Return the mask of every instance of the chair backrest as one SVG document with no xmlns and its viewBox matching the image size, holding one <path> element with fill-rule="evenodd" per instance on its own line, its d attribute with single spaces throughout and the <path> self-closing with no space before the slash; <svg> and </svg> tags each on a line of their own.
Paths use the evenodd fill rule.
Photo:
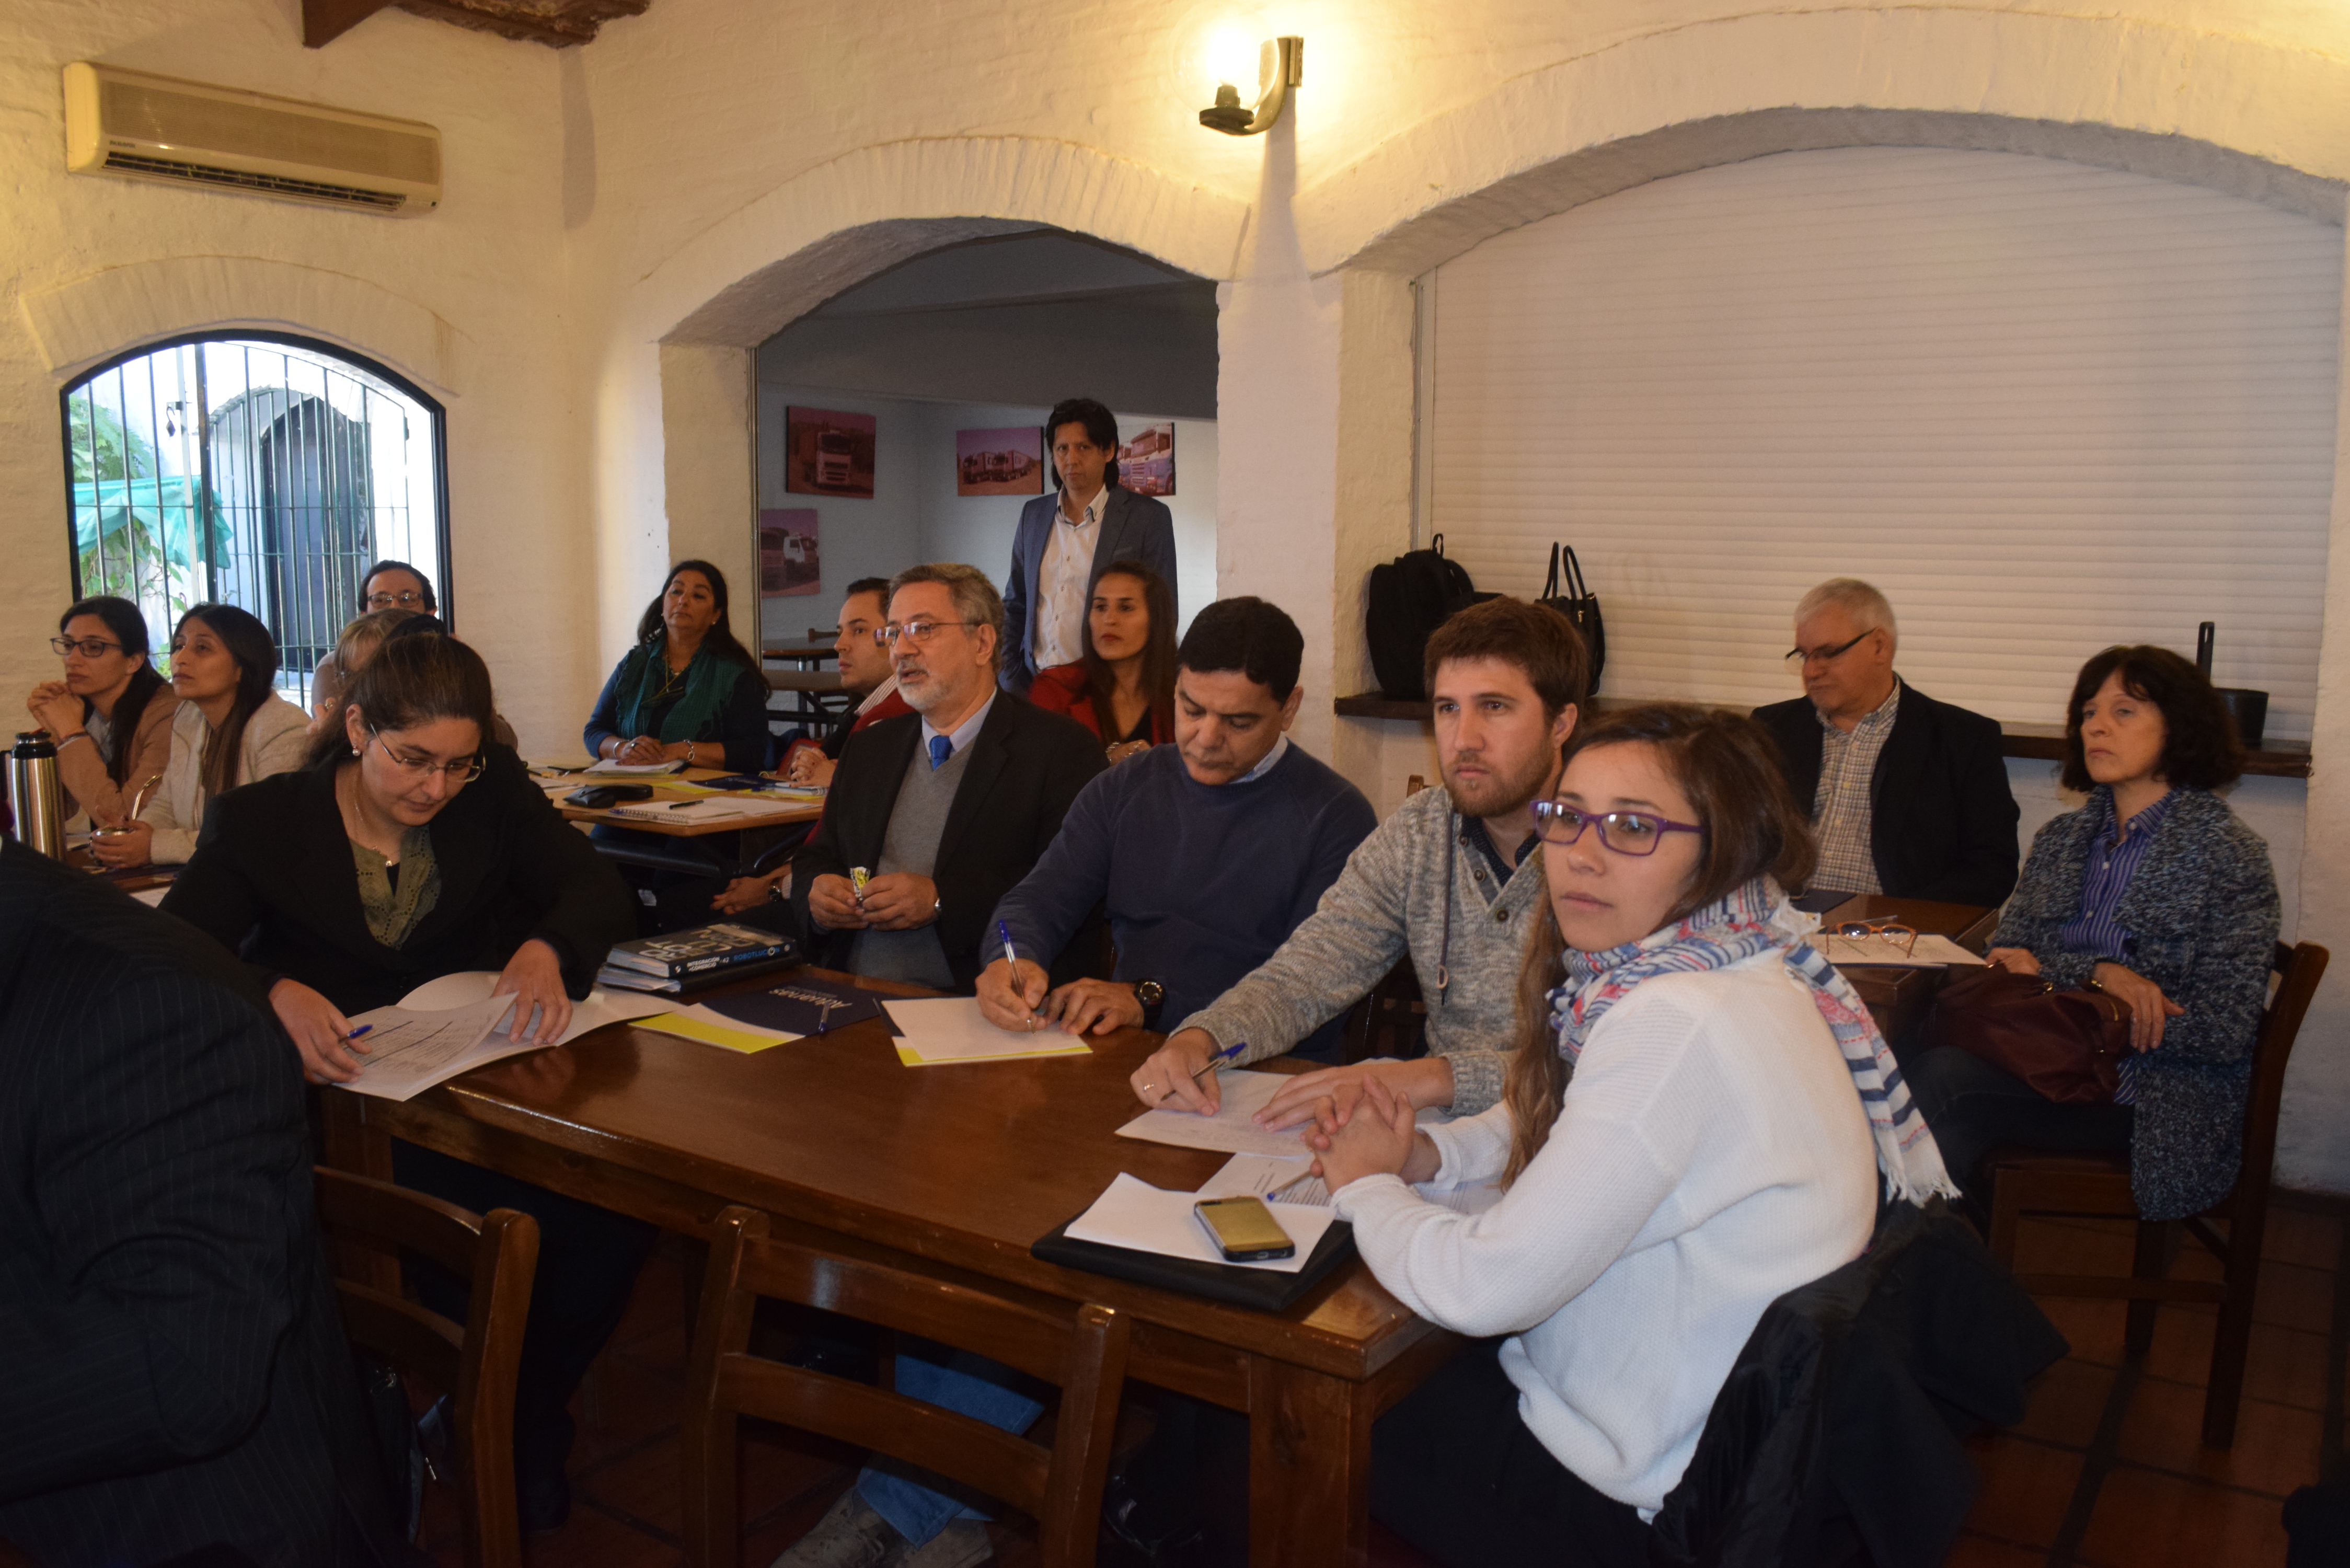
<svg viewBox="0 0 2350 1568">
<path fill-rule="evenodd" d="M 764 1215 L 737 1206 L 718 1217 L 694 1347 L 683 1443 L 687 1556 L 697 1568 L 716 1568 L 738 1559 L 735 1422 L 743 1414 L 778 1422 L 910 1461 L 999 1498 L 1038 1521 L 1045 1568 L 1085 1568 L 1091 1563 L 1102 1490 L 1130 1338 L 1130 1320 L 1103 1306 L 1085 1305 L 1060 1314 L 938 1280 L 773 1239 Z M 797 1303 L 980 1353 L 1063 1389 L 1051 1448 L 895 1392 L 759 1357 L 746 1351 L 754 1307 L 760 1296 Z"/>
<path fill-rule="evenodd" d="M 347 1334 L 352 1343 L 450 1395 L 452 1421 L 451 1445 L 467 1568 L 518 1568 L 523 1559 L 514 1483 L 512 1436 L 515 1386 L 538 1250 L 538 1226 L 531 1216 L 502 1208 L 481 1217 L 440 1199 L 385 1182 L 321 1167 L 315 1171 L 321 1227 L 338 1242 L 338 1292 Z M 383 1270 L 351 1255 L 355 1247 L 389 1258 L 406 1250 L 471 1282 L 467 1322 L 461 1325 L 400 1295 Z"/>
<path fill-rule="evenodd" d="M 2278 943 L 2272 966 L 2282 977 L 2259 1024 L 2255 1039 L 2252 1081 L 2245 1109 L 2242 1166 L 2237 1189 L 2241 1200 L 2262 1201 L 2271 1182 L 2282 1086 L 2293 1045 L 2313 998 L 2331 959 L 2328 949 L 2310 941 L 2293 946 Z"/>
</svg>

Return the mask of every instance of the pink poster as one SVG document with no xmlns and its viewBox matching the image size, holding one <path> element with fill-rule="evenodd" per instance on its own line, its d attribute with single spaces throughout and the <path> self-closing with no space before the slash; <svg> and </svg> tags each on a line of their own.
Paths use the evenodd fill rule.
<svg viewBox="0 0 2350 1568">
<path fill-rule="evenodd" d="M 813 508 L 764 509 L 759 513 L 760 589 L 762 597 L 811 595 L 819 592 L 818 513 Z"/>
</svg>

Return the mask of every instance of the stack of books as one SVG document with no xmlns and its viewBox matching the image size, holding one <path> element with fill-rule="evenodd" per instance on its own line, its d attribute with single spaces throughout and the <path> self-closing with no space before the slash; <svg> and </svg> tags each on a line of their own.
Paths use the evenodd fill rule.
<svg viewBox="0 0 2350 1568">
<path fill-rule="evenodd" d="M 802 961 L 797 947 L 792 938 L 753 926 L 726 923 L 714 924 L 617 944 L 608 952 L 598 976 L 598 983 L 636 991 L 677 994 L 794 966 Z"/>
</svg>

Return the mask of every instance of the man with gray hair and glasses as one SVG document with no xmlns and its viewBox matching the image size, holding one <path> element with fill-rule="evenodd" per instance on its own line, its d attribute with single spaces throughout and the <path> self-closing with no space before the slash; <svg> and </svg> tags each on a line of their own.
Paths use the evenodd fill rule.
<svg viewBox="0 0 2350 1568">
<path fill-rule="evenodd" d="M 1930 698 L 1901 680 L 1894 669 L 1898 630 L 1892 607 L 1880 590 L 1856 578 L 1835 578 L 1813 587 L 1795 607 L 1794 648 L 1785 658 L 1803 680 L 1805 697 L 1757 709 L 1753 715 L 1777 740 L 1788 784 L 1799 802 L 1809 802 L 1820 854 L 1814 888 L 1997 907 L 2018 879 L 2018 808 L 2009 785 L 1997 722 Z"/>
<path fill-rule="evenodd" d="M 879 634 L 910 713 L 875 723 L 848 738 L 839 757 L 819 830 L 795 857 L 793 898 L 811 961 L 857 973 L 970 993 L 980 969 L 1002 950 L 986 929 L 995 904 L 1027 875 L 1054 839 L 1076 794 L 1106 765 L 1100 742 L 1080 723 L 998 691 L 1004 619 L 1003 603 L 988 576 L 970 566 L 946 563 L 910 566 L 891 582 Z M 1079 977 L 1085 957 L 1098 951 L 1098 921 L 1087 926 L 1097 940 L 1073 940 L 1054 984 Z"/>
</svg>

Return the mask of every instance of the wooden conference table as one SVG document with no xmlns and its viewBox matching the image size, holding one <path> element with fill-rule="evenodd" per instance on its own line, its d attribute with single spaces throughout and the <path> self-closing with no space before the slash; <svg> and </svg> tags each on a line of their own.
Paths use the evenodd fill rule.
<svg viewBox="0 0 2350 1568">
<path fill-rule="evenodd" d="M 765 1210 L 784 1234 L 1045 1305 L 1107 1304 L 1136 1321 L 1130 1375 L 1250 1416 L 1252 1563 L 1285 1568 L 1357 1568 L 1367 1561 L 1369 1436 L 1373 1422 L 1455 1351 L 1457 1338 L 1408 1311 L 1355 1259 L 1281 1314 L 1248 1311 L 1040 1262 L 1028 1252 L 1035 1240 L 1083 1210 L 1123 1170 L 1166 1189 L 1196 1189 L 1227 1157 L 1116 1137 L 1114 1130 L 1139 1111 L 1128 1080 L 1159 1037 L 1129 1029 L 1094 1043 L 1089 1055 L 907 1068 L 877 1020 L 746 1055 L 616 1024 L 581 1037 L 567 1052 L 510 1058 L 400 1104 L 332 1090 L 326 1095 L 329 1161 L 348 1169 L 389 1178 L 390 1137 L 400 1137 L 682 1232 L 707 1238 L 716 1213 L 733 1202 Z M 1874 899 L 1834 918 L 1903 918 L 1950 932 L 1980 923 L 1981 911 Z M 1903 1002 L 1903 985 L 1866 977 L 1887 1002 Z M 880 994 L 922 994 L 914 987 L 854 981 Z"/>
<path fill-rule="evenodd" d="M 715 792 L 678 788 L 712 778 L 733 775 L 733 770 L 691 768 L 671 774 L 626 774 L 579 773 L 541 782 L 567 786 L 561 794 L 549 790 L 549 797 L 562 816 L 571 821 L 608 826 L 675 837 L 697 837 L 723 833 L 743 833 L 814 820 L 822 815 L 821 805 L 802 801 L 750 820 L 673 822 L 569 805 L 563 797 L 571 789 L 606 783 L 629 783 L 649 784 L 654 792 L 650 800 L 634 805 L 672 804 L 740 797 L 774 801 L 776 797 L 763 792 Z"/>
</svg>

